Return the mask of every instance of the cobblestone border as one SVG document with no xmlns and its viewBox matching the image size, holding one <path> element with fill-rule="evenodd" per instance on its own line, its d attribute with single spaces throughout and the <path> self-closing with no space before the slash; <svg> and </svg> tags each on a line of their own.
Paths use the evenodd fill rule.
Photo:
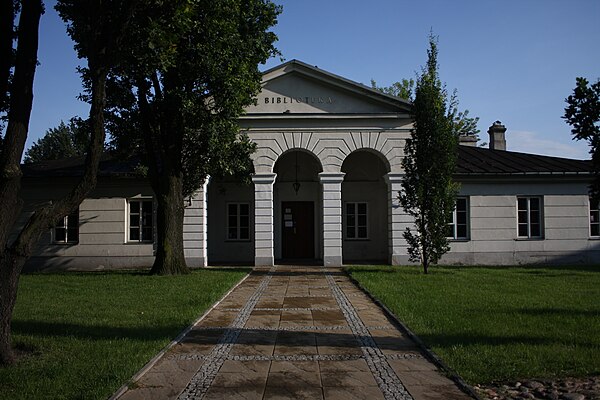
<svg viewBox="0 0 600 400">
<path fill-rule="evenodd" d="M 270 355 L 228 355 L 225 359 L 232 361 L 346 361 L 366 359 L 365 355 Z M 168 356 L 167 359 L 180 361 L 185 360 L 206 360 L 208 356 L 201 354 L 188 353 L 186 354 L 181 354 Z M 400 353 L 394 354 L 385 355 L 385 358 L 389 360 L 412 359 L 420 359 L 424 358 L 422 355 L 414 353 Z"/>
<path fill-rule="evenodd" d="M 415 342 L 425 355 L 425 357 L 446 374 L 447 377 L 454 381 L 463 392 L 477 400 L 482 400 L 475 390 L 452 369 L 445 364 L 440 357 L 436 354 L 389 309 L 377 298 L 374 296 L 366 289 L 344 269 L 344 272 L 350 281 L 354 283 L 365 295 L 382 309 L 391 321 L 402 331 Z"/>
<path fill-rule="evenodd" d="M 267 288 L 275 271 L 273 266 L 259 284 L 254 293 L 250 296 L 245 305 L 228 328 L 227 328 L 217 344 L 206 357 L 202 365 L 179 396 L 178 399 L 183 400 L 200 399 L 205 395 L 218 372 L 232 349 L 258 301 Z"/>
<path fill-rule="evenodd" d="M 324 271 L 331 291 L 346 319 L 353 333 L 360 344 L 365 360 L 386 400 L 413 400 L 413 398 L 408 392 L 396 374 L 387 361 L 385 355 L 377 345 L 364 324 L 354 309 L 347 296 L 337 284 L 329 271 Z"/>
</svg>

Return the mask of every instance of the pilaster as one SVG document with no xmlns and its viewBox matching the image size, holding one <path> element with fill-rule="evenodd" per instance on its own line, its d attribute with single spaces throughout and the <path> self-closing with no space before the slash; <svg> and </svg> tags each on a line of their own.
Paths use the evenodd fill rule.
<svg viewBox="0 0 600 400">
<path fill-rule="evenodd" d="M 388 187 L 388 223 L 389 253 L 389 263 L 392 265 L 408 264 L 408 245 L 403 235 L 406 228 L 414 226 L 414 221 L 412 217 L 405 213 L 398 199 L 398 195 L 402 190 L 401 184 L 404 174 L 388 173 L 385 177 Z"/>
<path fill-rule="evenodd" d="M 320 173 L 319 176 L 323 192 L 323 260 L 324 266 L 341 266 L 343 261 L 342 256 L 342 215 L 341 192 L 341 186 L 344 179 L 345 173 Z"/>
<path fill-rule="evenodd" d="M 184 220 L 183 231 L 184 253 L 188 266 L 198 268 L 207 266 L 207 191 L 208 183 L 210 178 L 208 176 L 203 185 L 191 196 L 185 200 Z"/>
<path fill-rule="evenodd" d="M 252 179 L 255 190 L 255 204 L 254 208 L 255 216 L 255 266 L 274 266 L 273 215 L 273 187 L 276 177 L 274 173 L 268 174 L 253 174 Z"/>
</svg>

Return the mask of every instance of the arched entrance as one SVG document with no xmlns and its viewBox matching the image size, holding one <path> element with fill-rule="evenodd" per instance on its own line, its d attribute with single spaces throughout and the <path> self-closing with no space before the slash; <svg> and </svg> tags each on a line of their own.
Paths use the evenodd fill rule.
<svg viewBox="0 0 600 400">
<path fill-rule="evenodd" d="M 388 256 L 388 218 L 387 185 L 384 179 L 389 170 L 381 155 L 369 150 L 358 150 L 347 156 L 342 165 L 342 170 L 345 174 L 342 186 L 342 221 L 343 237 L 342 254 L 344 263 L 361 262 L 387 262 Z"/>
<path fill-rule="evenodd" d="M 322 171 L 321 163 L 313 154 L 301 149 L 294 149 L 281 155 L 274 166 L 274 171 L 277 175 L 274 187 L 274 247 L 275 259 L 279 262 L 311 262 L 322 258 L 321 237 L 321 191 L 318 174 Z"/>
</svg>

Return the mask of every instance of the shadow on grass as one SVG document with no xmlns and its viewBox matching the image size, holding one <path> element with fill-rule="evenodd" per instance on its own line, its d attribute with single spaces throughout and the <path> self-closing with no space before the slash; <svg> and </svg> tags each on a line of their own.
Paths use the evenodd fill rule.
<svg viewBox="0 0 600 400">
<path fill-rule="evenodd" d="M 567 309 L 553 308 L 521 308 L 512 310 L 514 313 L 518 313 L 530 316 L 558 316 L 567 317 L 571 316 L 584 317 L 596 317 L 600 318 L 600 311 L 586 310 Z"/>
<path fill-rule="evenodd" d="M 464 334 L 434 334 L 422 334 L 418 336 L 430 347 L 438 347 L 448 349 L 452 349 L 458 346 L 466 346 L 464 347 L 485 345 L 494 346 L 511 346 L 521 344 L 531 346 L 539 345 L 550 346 L 572 345 L 573 343 L 566 340 L 562 341 L 555 338 L 548 338 L 532 336 L 501 336 Z M 577 346 L 595 346 L 596 344 L 588 342 L 577 342 Z"/>
<path fill-rule="evenodd" d="M 50 336 L 71 337 L 93 340 L 124 339 L 133 339 L 147 341 L 170 339 L 176 336 L 186 326 L 180 325 L 170 325 L 139 327 L 119 327 L 96 325 L 88 326 L 88 325 L 64 323 L 54 323 L 42 321 L 25 321 L 13 320 L 12 325 L 13 334 L 34 335 L 42 337 Z"/>
</svg>

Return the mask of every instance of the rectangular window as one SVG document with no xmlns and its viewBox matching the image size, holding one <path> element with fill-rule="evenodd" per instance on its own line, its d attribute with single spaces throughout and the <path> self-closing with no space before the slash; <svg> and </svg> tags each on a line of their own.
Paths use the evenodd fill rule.
<svg viewBox="0 0 600 400">
<path fill-rule="evenodd" d="M 53 242 L 63 244 L 74 244 L 78 243 L 79 239 L 79 209 L 70 214 L 58 220 L 55 225 L 53 229 Z"/>
<path fill-rule="evenodd" d="M 368 239 L 368 231 L 367 227 L 368 215 L 367 203 L 351 202 L 353 203 L 346 203 L 346 207 L 345 211 L 346 217 L 346 239 Z"/>
<path fill-rule="evenodd" d="M 129 241 L 134 242 L 153 242 L 153 200 L 136 200 L 129 200 Z"/>
<path fill-rule="evenodd" d="M 469 220 L 468 197 L 460 197 L 456 199 L 456 203 L 455 208 L 452 215 L 452 221 L 448 225 L 448 230 L 447 237 L 451 239 L 465 240 L 469 238 Z"/>
<path fill-rule="evenodd" d="M 227 206 L 227 240 L 249 240 L 249 203 L 229 203 Z"/>
<path fill-rule="evenodd" d="M 517 199 L 518 213 L 518 237 L 523 238 L 542 238 L 542 199 L 539 197 L 520 197 Z"/>
<path fill-rule="evenodd" d="M 590 237 L 600 237 L 600 205 L 598 201 L 594 201 L 590 198 L 589 202 L 590 208 Z"/>
</svg>

